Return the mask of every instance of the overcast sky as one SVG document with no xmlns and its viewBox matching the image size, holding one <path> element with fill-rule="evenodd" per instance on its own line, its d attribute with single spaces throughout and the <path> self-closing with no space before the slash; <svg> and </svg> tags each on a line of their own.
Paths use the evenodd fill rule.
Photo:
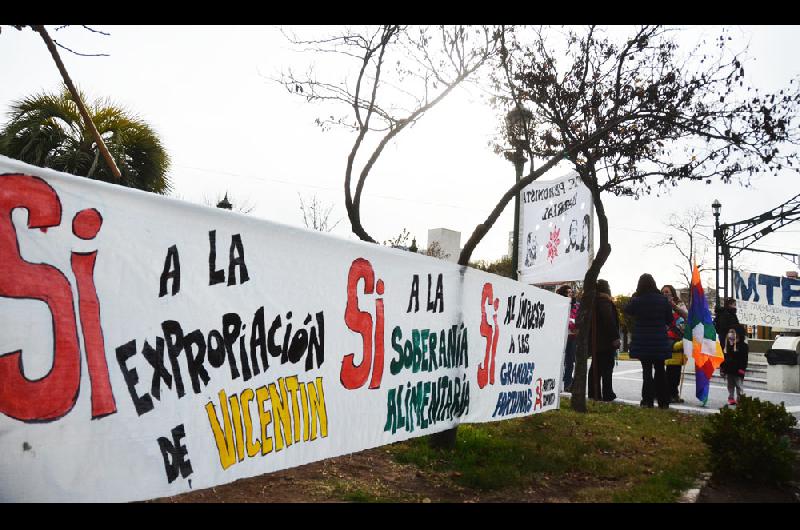
<svg viewBox="0 0 800 530">
<path fill-rule="evenodd" d="M 170 173 L 175 196 L 197 203 L 216 201 L 227 191 L 232 200 L 253 207 L 251 215 L 290 225 L 303 225 L 297 193 L 308 199 L 314 193 L 323 202 L 334 206 L 332 218 L 343 219 L 332 233 L 354 239 L 344 210 L 343 175 L 352 137 L 346 131 L 320 131 L 313 119 L 330 114 L 325 107 L 307 103 L 271 80 L 283 69 L 308 59 L 292 51 L 277 27 L 91 26 L 112 34 L 106 37 L 74 26 L 50 33 L 55 39 L 79 53 L 106 53 L 109 57 L 80 57 L 61 50 L 62 58 L 75 83 L 91 98 L 105 97 L 139 115 L 157 131 L 173 161 Z M 427 243 L 427 229 L 442 227 L 462 232 L 462 244 L 514 181 L 514 167 L 488 146 L 499 124 L 495 112 L 486 106 L 478 88 L 458 91 L 388 146 L 367 181 L 362 202 L 362 224 L 379 242 L 396 236 L 404 228 L 416 237 L 420 247 Z M 684 183 L 667 194 L 639 199 L 606 197 L 612 253 L 600 276 L 609 280 L 613 294 L 631 294 L 641 273 L 650 272 L 659 284 L 681 282 L 676 252 L 649 247 L 663 236 L 668 215 L 699 204 L 707 209 L 709 228 L 712 222 L 711 203 L 717 198 L 722 204 L 721 222 L 734 222 L 761 213 L 800 193 L 800 181 L 789 173 L 756 180 L 748 190 L 735 185 Z M 9 103 L 36 92 L 60 90 L 61 78 L 41 38 L 29 29 L 18 31 L 4 25 L 0 34 L 0 123 L 4 123 Z M 745 64 L 747 81 L 764 90 L 778 89 L 800 74 L 800 26 L 743 27 L 737 25 L 732 31 L 739 49 L 749 43 L 751 60 Z M 513 202 L 473 254 L 474 259 L 496 260 L 508 252 L 508 234 L 513 224 Z M 741 261 L 748 270 L 780 275 L 797 267 L 782 257 L 745 252 Z M 800 253 L 800 223 L 764 238 L 756 248 Z M 703 28 L 689 28 L 692 35 L 702 32 Z M 547 178 L 562 176 L 563 167 Z M 713 266 L 713 249 L 707 260 Z"/>
</svg>

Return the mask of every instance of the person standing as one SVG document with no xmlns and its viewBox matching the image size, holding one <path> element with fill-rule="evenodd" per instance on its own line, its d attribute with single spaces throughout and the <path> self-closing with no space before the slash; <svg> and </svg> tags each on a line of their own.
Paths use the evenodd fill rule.
<svg viewBox="0 0 800 530">
<path fill-rule="evenodd" d="M 568 324 L 568 333 L 565 351 L 563 382 L 565 392 L 571 392 L 573 380 L 573 373 L 577 343 L 577 319 L 580 303 L 575 299 L 574 291 L 570 285 L 564 284 L 557 289 L 557 294 L 570 298 L 570 304 Z"/>
<path fill-rule="evenodd" d="M 617 310 L 612 298 L 609 283 L 601 278 L 597 283 L 594 314 L 590 327 L 590 340 L 594 353 L 594 359 L 590 367 L 588 377 L 588 396 L 592 399 L 607 401 L 612 401 L 617 397 L 613 390 L 612 379 L 616 352 L 620 345 L 619 330 L 619 320 Z M 600 389 L 595 388 L 599 383 Z"/>
<path fill-rule="evenodd" d="M 667 383 L 671 403 L 681 403 L 684 401 L 680 396 L 680 382 L 682 367 L 686 363 L 688 358 L 683 351 L 683 337 L 685 321 L 688 316 L 688 310 L 685 304 L 680 300 L 674 287 L 669 284 L 665 284 L 661 290 L 662 294 L 666 297 L 670 304 L 672 309 L 672 322 L 668 325 L 667 334 L 672 346 L 672 357 L 665 362 L 665 367 Z"/>
<path fill-rule="evenodd" d="M 725 341 L 729 330 L 739 324 L 737 313 L 736 300 L 729 297 L 724 300 L 724 307 L 717 312 L 714 324 L 716 329 L 718 338 L 721 344 Z"/>
<path fill-rule="evenodd" d="M 729 329 L 728 333 L 724 341 L 724 346 L 723 350 L 725 359 L 720 368 L 721 373 L 726 374 L 728 393 L 728 405 L 736 405 L 738 401 L 744 395 L 743 388 L 743 382 L 748 363 L 749 351 L 749 347 L 745 340 L 745 333 L 744 328 L 741 324 L 737 324 Z M 734 391 L 737 393 L 734 399 Z"/>
<path fill-rule="evenodd" d="M 666 383 L 664 361 L 671 357 L 671 344 L 667 336 L 667 327 L 672 321 L 672 310 L 670 304 L 659 290 L 652 275 L 645 273 L 640 276 L 636 290 L 624 311 L 636 319 L 629 356 L 640 361 L 643 369 L 642 407 L 653 408 L 654 400 L 658 401 L 659 408 L 669 408 L 669 394 Z"/>
</svg>

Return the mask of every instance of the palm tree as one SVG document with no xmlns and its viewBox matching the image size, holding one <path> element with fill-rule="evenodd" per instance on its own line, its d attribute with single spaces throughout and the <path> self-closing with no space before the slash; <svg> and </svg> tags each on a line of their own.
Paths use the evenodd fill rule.
<svg viewBox="0 0 800 530">
<path fill-rule="evenodd" d="M 117 180 L 102 160 L 97 144 L 81 118 L 79 110 L 67 89 L 59 94 L 39 93 L 12 104 L 8 123 L 0 132 L 0 154 L 39 166 L 152 192 L 163 194 L 170 191 L 170 183 L 167 173 L 170 160 L 158 137 L 147 123 L 105 100 L 96 100 L 88 110 L 93 122 L 119 167 L 121 179 Z"/>
</svg>

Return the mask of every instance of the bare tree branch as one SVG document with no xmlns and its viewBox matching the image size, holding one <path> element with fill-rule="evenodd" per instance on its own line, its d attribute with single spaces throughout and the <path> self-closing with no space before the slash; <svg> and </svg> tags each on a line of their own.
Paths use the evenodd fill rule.
<svg viewBox="0 0 800 530">
<path fill-rule="evenodd" d="M 486 27 L 439 26 L 433 39 L 431 28 L 385 25 L 374 29 L 357 32 L 346 30 L 343 34 L 314 40 L 302 40 L 284 31 L 283 33 L 292 44 L 315 52 L 338 55 L 354 62 L 357 69 L 352 85 L 346 80 L 342 82 L 320 81 L 314 76 L 299 77 L 290 72 L 281 75 L 279 82 L 290 92 L 306 98 L 308 102 L 338 103 L 347 109 L 346 117 L 331 115 L 316 121 L 322 128 L 338 125 L 353 129 L 356 134 L 348 155 L 344 178 L 345 205 L 353 232 L 365 241 L 375 242 L 362 225 L 360 215 L 363 192 L 367 178 L 388 143 L 475 74 L 496 51 L 497 33 Z M 357 161 L 366 140 L 377 134 L 374 145 L 359 168 Z"/>
<path fill-rule="evenodd" d="M 93 54 L 83 53 L 75 51 L 65 46 L 54 40 L 53 41 L 57 46 L 74 54 L 79 56 L 88 57 L 97 57 L 104 56 L 106 57 L 110 55 L 102 53 Z"/>
<path fill-rule="evenodd" d="M 304 201 L 302 196 L 298 192 L 298 196 L 300 203 L 300 209 L 303 216 L 303 221 L 306 228 L 317 230 L 323 232 L 331 232 L 341 222 L 341 218 L 331 225 L 329 218 L 334 207 L 333 203 L 327 207 L 317 198 L 316 194 L 312 196 L 310 200 Z"/>
<path fill-rule="evenodd" d="M 667 234 L 661 239 L 650 244 L 650 248 L 670 248 L 677 252 L 681 258 L 679 264 L 675 264 L 686 288 L 691 289 L 692 266 L 696 263 L 701 270 L 705 268 L 705 259 L 711 239 L 703 233 L 708 216 L 704 208 L 696 206 L 687 209 L 680 213 L 672 213 L 664 223 L 667 228 Z"/>
</svg>

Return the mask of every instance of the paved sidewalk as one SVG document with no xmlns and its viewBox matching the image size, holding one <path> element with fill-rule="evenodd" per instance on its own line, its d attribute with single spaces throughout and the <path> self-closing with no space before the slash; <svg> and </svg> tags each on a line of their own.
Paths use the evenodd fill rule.
<svg viewBox="0 0 800 530">
<path fill-rule="evenodd" d="M 613 387 L 617 397 L 616 402 L 639 406 L 641 399 L 642 371 L 640 363 L 634 359 L 626 361 L 619 361 L 615 367 L 613 375 Z M 689 375 L 684 378 L 682 390 L 682 398 L 686 401 L 681 404 L 671 404 L 670 408 L 688 413 L 709 414 L 719 412 L 719 409 L 727 405 L 727 386 L 711 381 L 708 404 L 703 408 L 695 396 L 695 382 L 693 376 Z M 787 393 L 770 391 L 765 389 L 749 386 L 745 378 L 744 389 L 746 395 L 779 404 L 783 402 L 787 410 L 795 416 L 800 424 L 800 393 Z"/>
</svg>

